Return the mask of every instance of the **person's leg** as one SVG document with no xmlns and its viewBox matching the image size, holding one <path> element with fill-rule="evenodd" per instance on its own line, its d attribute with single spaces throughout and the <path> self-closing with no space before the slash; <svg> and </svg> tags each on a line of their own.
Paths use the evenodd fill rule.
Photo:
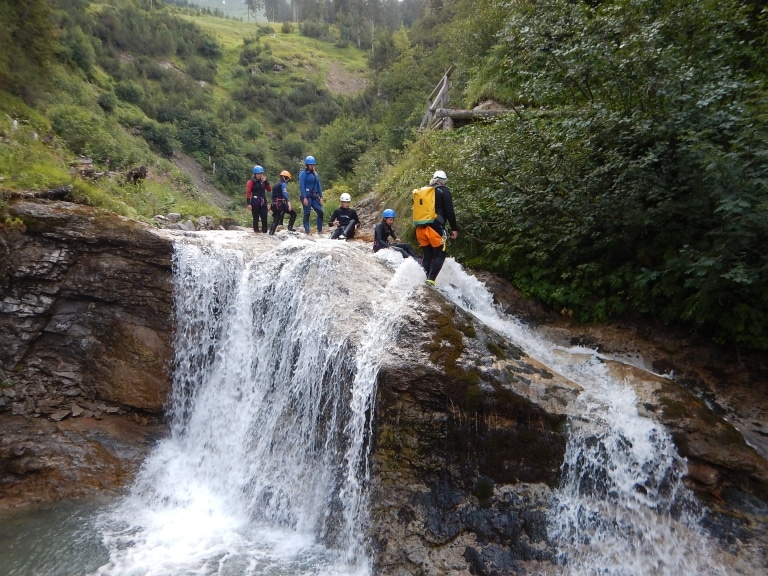
<svg viewBox="0 0 768 576">
<path fill-rule="evenodd" d="M 255 205 L 251 204 L 251 210 L 253 221 L 253 228 L 254 232 L 259 233 L 259 208 L 257 204 Z"/>
<path fill-rule="evenodd" d="M 391 244 L 390 247 L 394 250 L 401 254 L 402 258 L 404 259 L 408 258 L 408 255 L 406 251 L 398 245 L 396 244 Z"/>
<path fill-rule="evenodd" d="M 295 210 L 291 210 L 288 212 L 289 218 L 288 229 L 290 232 L 294 231 L 294 224 L 297 217 L 297 214 Z"/>
<path fill-rule="evenodd" d="M 267 233 L 268 229 L 268 208 L 265 202 L 260 208 L 261 229 L 262 233 Z"/>
<path fill-rule="evenodd" d="M 344 236 L 349 239 L 349 238 L 353 238 L 355 233 L 355 221 L 351 221 L 345 228 L 343 232 Z"/>
<path fill-rule="evenodd" d="M 439 248 L 436 249 L 432 249 L 436 251 L 432 260 L 430 270 L 428 274 L 428 279 L 435 281 L 442 268 L 446 259 L 446 252 Z"/>
<path fill-rule="evenodd" d="M 272 222 L 270 226 L 269 233 L 270 235 L 274 235 L 275 232 L 278 225 L 280 212 L 277 206 L 273 203 L 270 209 L 272 216 Z"/>
<path fill-rule="evenodd" d="M 330 239 L 336 239 L 341 235 L 343 231 L 341 226 L 337 226 L 332 233 Z"/>
<path fill-rule="evenodd" d="M 303 226 L 306 234 L 310 233 L 309 221 L 311 206 L 311 202 L 308 202 L 308 206 L 303 206 Z"/>
<path fill-rule="evenodd" d="M 397 247 L 410 256 L 418 261 L 420 257 L 410 244 L 406 243 L 396 243 L 391 246 Z"/>
<path fill-rule="evenodd" d="M 431 268 L 435 253 L 435 249 L 429 245 L 425 246 L 421 246 L 423 253 L 422 266 L 428 279 L 430 279 L 430 274 Z"/>
<path fill-rule="evenodd" d="M 313 199 L 312 202 L 314 208 L 317 216 L 316 225 L 317 223 L 317 232 L 320 233 L 322 232 L 324 214 L 322 206 L 319 199 Z"/>
</svg>

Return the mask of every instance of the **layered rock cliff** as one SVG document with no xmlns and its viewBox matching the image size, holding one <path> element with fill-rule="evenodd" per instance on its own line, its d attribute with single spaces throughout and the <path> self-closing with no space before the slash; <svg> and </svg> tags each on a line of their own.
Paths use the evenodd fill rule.
<svg viewBox="0 0 768 576">
<path fill-rule="evenodd" d="M 14 201 L 0 233 L 0 343 L 0 506 L 6 507 L 27 502 L 90 495 L 105 489 L 117 490 L 126 482 L 153 436 L 163 431 L 159 423 L 170 384 L 169 364 L 172 359 L 172 318 L 171 243 L 142 224 L 102 211 L 70 203 L 43 201 Z"/>
</svg>

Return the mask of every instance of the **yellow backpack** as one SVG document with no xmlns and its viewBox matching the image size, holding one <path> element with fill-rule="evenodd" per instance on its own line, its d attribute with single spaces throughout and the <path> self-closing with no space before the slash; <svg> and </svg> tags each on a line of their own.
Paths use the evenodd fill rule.
<svg viewBox="0 0 768 576">
<path fill-rule="evenodd" d="M 418 225 L 432 224 L 437 218 L 437 214 L 435 208 L 435 186 L 426 186 L 412 191 L 413 201 L 413 225 Z"/>
</svg>

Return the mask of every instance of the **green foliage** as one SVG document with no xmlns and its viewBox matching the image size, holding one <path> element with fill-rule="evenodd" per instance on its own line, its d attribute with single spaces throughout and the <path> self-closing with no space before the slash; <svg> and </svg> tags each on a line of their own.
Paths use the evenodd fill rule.
<svg viewBox="0 0 768 576">
<path fill-rule="evenodd" d="M 549 0 L 512 5 L 497 44 L 469 87 L 475 98 L 501 94 L 522 112 L 494 122 L 428 138 L 420 148 L 412 148 L 425 166 L 437 162 L 448 172 L 464 234 L 453 250 L 468 264 L 499 271 L 528 293 L 583 320 L 598 320 L 617 315 L 642 314 L 687 326 L 718 341 L 767 349 L 768 261 L 760 239 L 768 237 L 768 202 L 766 198 L 768 131 L 765 113 L 765 61 L 759 48 L 766 42 L 766 30 L 735 2 L 669 2 L 662 6 L 623 1 L 595 5 Z M 526 111 L 524 107 L 546 108 L 555 112 Z"/>
<path fill-rule="evenodd" d="M 301 35 L 329 42 L 335 42 L 336 38 L 335 39 L 328 24 L 317 21 L 308 20 L 300 23 L 299 26 L 299 31 Z"/>
<path fill-rule="evenodd" d="M 128 135 L 105 120 L 105 118 L 94 111 L 80 106 L 66 104 L 52 107 L 49 111 L 52 127 L 73 152 L 91 158 L 96 164 L 105 165 L 108 160 L 111 166 L 117 169 L 147 162 L 150 155 L 146 144 Z"/>
<path fill-rule="evenodd" d="M 144 91 L 141 84 L 133 81 L 126 80 L 117 83 L 115 87 L 115 94 L 119 99 L 132 104 L 140 104 L 144 98 Z"/>
<path fill-rule="evenodd" d="M 105 92 L 99 95 L 97 99 L 97 103 L 105 112 L 109 113 L 114 111 L 117 106 L 118 102 L 115 93 L 110 91 L 111 92 Z"/>
<path fill-rule="evenodd" d="M 44 91 L 48 86 L 47 74 L 54 59 L 58 34 L 53 25 L 51 4 L 45 0 L 31 0 L 23 2 L 14 2 L 6 1 L 0 2 L 0 37 L 3 41 L 0 51 L 0 89 L 22 97 L 27 103 L 33 103 L 43 96 Z"/>
<path fill-rule="evenodd" d="M 330 180 L 344 179 L 353 172 L 355 162 L 372 144 L 374 140 L 374 134 L 372 128 L 367 124 L 349 116 L 340 116 L 331 123 L 323 128 L 318 139 L 318 155 L 326 160 L 323 166 L 323 175 Z"/>
<path fill-rule="evenodd" d="M 95 63 L 96 59 L 95 50 L 89 39 L 83 32 L 79 26 L 75 26 L 64 35 L 63 42 L 67 50 L 67 56 L 73 63 L 85 72 L 89 72 Z"/>
</svg>

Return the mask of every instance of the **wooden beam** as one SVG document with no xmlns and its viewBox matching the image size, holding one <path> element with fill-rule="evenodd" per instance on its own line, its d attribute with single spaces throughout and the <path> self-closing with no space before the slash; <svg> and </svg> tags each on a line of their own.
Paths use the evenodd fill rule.
<svg viewBox="0 0 768 576">
<path fill-rule="evenodd" d="M 502 110 L 467 110 L 444 108 L 439 108 L 434 111 L 435 117 L 440 118 L 447 117 L 456 120 L 471 120 L 492 117 L 513 112 L 513 110 L 504 109 Z"/>
</svg>

